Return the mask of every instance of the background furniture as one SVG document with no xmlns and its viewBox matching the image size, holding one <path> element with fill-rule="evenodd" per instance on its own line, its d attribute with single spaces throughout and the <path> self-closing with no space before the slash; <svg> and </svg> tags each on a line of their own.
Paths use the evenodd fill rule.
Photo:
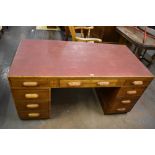
<svg viewBox="0 0 155 155">
<path fill-rule="evenodd" d="M 117 44 L 119 40 L 119 35 L 116 31 L 116 26 L 94 26 L 94 28 L 91 32 L 91 37 L 94 37 L 102 39 L 103 42 L 106 43 L 110 43 Z"/>
<path fill-rule="evenodd" d="M 111 43 L 118 43 L 119 39 L 119 35 L 116 31 L 116 26 L 92 26 L 95 27 L 91 30 L 90 37 L 94 38 L 98 38 L 102 40 L 102 42 Z M 68 27 L 66 26 L 65 28 L 66 40 L 68 40 L 70 35 L 70 32 Z M 84 35 L 88 32 L 85 30 L 83 30 Z M 76 31 L 80 33 L 79 29 L 78 31 L 77 29 Z"/>
<path fill-rule="evenodd" d="M 72 41 L 76 41 L 91 42 L 102 42 L 102 40 L 98 38 L 90 38 L 90 31 L 94 28 L 91 26 L 83 26 L 79 27 L 75 26 L 69 26 L 69 29 L 72 37 Z M 75 30 L 80 30 L 80 34 L 78 37 L 77 32 L 77 31 Z M 86 32 L 87 30 L 87 34 Z"/>
<path fill-rule="evenodd" d="M 60 31 L 60 28 L 57 26 L 36 26 L 36 29 L 39 30 L 51 30 Z"/>
<path fill-rule="evenodd" d="M 21 42 L 13 61 L 8 76 L 17 111 L 21 119 L 36 119 L 49 118 L 51 114 L 51 88 L 99 88 L 95 90 L 99 96 L 105 114 L 116 114 L 129 112 L 147 87 L 153 78 L 153 76 L 147 69 L 134 55 L 125 45 L 101 44 L 90 44 L 81 42 L 59 41 L 37 40 L 25 40 Z"/>
<path fill-rule="evenodd" d="M 122 36 L 120 39 L 119 43 L 123 43 L 127 44 L 126 41 L 127 41 L 134 45 L 135 47 L 133 51 L 139 59 L 144 60 L 148 62 L 148 64 L 149 66 L 152 62 L 155 56 L 152 56 L 152 60 L 150 61 L 149 61 L 144 57 L 148 49 L 149 50 L 155 50 L 155 37 L 153 37 L 149 35 L 146 36 L 146 39 L 144 39 L 144 31 L 142 31 L 136 27 L 127 27 L 121 26 L 123 27 L 118 26 L 116 29 L 118 33 Z M 125 42 L 123 38 L 127 39 L 126 40 Z"/>
</svg>

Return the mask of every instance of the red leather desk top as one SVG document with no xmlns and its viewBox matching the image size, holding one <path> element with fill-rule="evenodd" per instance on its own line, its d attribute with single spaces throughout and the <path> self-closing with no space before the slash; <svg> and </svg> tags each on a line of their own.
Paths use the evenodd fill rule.
<svg viewBox="0 0 155 155">
<path fill-rule="evenodd" d="M 153 76 L 148 70 L 132 53 L 125 45 L 101 44 L 93 43 L 75 42 L 67 41 L 45 40 L 23 40 L 20 44 L 18 48 L 10 69 L 9 73 L 9 77 L 18 77 L 22 76 L 27 77 L 39 76 L 62 77 L 88 77 L 94 74 L 94 77 L 148 77 Z"/>
</svg>

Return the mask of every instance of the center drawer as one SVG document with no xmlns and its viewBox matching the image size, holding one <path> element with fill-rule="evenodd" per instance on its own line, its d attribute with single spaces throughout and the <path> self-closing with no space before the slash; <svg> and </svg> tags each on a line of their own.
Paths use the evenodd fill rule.
<svg viewBox="0 0 155 155">
<path fill-rule="evenodd" d="M 40 90 L 36 89 L 27 89 L 29 90 L 25 89 L 27 90 L 23 89 L 12 89 L 13 96 L 17 104 L 18 101 L 37 101 L 46 100 L 50 100 L 51 96 L 50 95 L 50 90 L 48 89 L 44 89 Z"/>
<path fill-rule="evenodd" d="M 60 80 L 60 87 L 64 88 L 73 87 L 78 87 L 76 88 L 83 87 L 89 87 L 87 88 L 92 87 L 118 87 L 122 86 L 124 82 L 123 80 L 111 79 L 101 79 L 93 80 L 89 79 L 91 80 Z"/>
</svg>

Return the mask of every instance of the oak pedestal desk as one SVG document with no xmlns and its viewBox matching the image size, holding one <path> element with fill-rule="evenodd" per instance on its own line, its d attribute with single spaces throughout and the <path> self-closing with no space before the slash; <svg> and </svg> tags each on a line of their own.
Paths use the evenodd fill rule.
<svg viewBox="0 0 155 155">
<path fill-rule="evenodd" d="M 95 88 L 100 100 L 105 115 L 106 114 L 117 114 L 129 112 L 152 80 L 153 76 L 148 70 L 132 53 L 125 45 L 102 44 L 78 42 L 63 41 L 45 40 L 22 40 L 18 48 L 10 69 L 8 77 L 13 96 L 18 114 L 21 119 L 43 119 L 50 118 L 51 112 L 51 88 Z"/>
</svg>

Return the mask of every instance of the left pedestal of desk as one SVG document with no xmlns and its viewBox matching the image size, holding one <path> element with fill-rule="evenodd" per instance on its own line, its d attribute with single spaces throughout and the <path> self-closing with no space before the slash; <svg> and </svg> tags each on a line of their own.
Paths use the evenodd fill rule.
<svg viewBox="0 0 155 155">
<path fill-rule="evenodd" d="M 16 108 L 18 114 L 21 119 L 46 119 L 50 118 L 51 110 L 51 88 L 49 87 L 50 85 L 47 79 L 46 78 L 40 79 L 42 78 L 13 78 L 9 77 L 9 79 L 10 85 Z"/>
</svg>

